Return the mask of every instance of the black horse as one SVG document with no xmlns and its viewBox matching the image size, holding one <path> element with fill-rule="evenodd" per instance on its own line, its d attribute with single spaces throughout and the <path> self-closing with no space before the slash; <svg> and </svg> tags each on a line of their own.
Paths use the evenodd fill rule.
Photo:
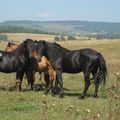
<svg viewBox="0 0 120 120">
<path fill-rule="evenodd" d="M 59 82 L 60 88 L 60 94 L 62 98 L 64 93 L 63 89 L 62 72 L 69 73 L 78 73 L 83 71 L 84 74 L 85 86 L 84 90 L 80 98 L 84 98 L 88 89 L 90 85 L 90 74 L 92 73 L 94 81 L 95 81 L 95 91 L 93 96 L 96 97 L 98 97 L 98 89 L 100 82 L 104 81 L 103 82 L 105 85 L 106 80 L 106 76 L 107 72 L 106 63 L 102 55 L 98 52 L 92 49 L 86 48 L 88 49 L 73 50 L 69 50 L 65 48 L 64 48 L 58 44 L 54 43 L 51 43 L 43 41 L 35 41 L 36 49 L 38 53 L 38 59 L 40 60 L 43 55 L 45 55 L 51 63 L 51 64 L 56 72 L 56 78 L 54 94 L 57 92 L 58 84 Z"/>
<path fill-rule="evenodd" d="M 35 52 L 35 46 L 34 41 L 30 39 L 26 39 L 23 43 L 20 44 L 20 46 L 11 52 L 8 52 L 0 50 L 0 72 L 7 73 L 16 72 L 16 80 L 17 90 L 20 90 L 21 88 L 21 84 L 24 73 L 26 71 L 27 67 L 30 63 L 30 62 L 32 59 L 36 59 L 37 58 L 37 54 Z"/>
</svg>

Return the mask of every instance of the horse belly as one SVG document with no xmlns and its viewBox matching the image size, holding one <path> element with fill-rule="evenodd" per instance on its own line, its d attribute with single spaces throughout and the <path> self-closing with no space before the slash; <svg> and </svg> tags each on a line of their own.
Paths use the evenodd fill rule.
<svg viewBox="0 0 120 120">
<path fill-rule="evenodd" d="M 78 73 L 82 71 L 82 68 L 77 66 L 78 67 L 68 66 L 64 66 L 62 70 L 62 72 L 69 73 L 74 73 L 72 74 L 77 73 Z"/>
<path fill-rule="evenodd" d="M 6 66 L 2 67 L 0 67 L 0 72 L 7 73 L 9 73 L 16 72 L 16 68 L 9 66 L 4 67 Z"/>
</svg>

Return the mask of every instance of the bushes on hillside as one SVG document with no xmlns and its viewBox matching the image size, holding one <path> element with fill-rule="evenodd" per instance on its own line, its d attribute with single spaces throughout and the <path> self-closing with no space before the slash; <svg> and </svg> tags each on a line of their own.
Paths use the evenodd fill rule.
<svg viewBox="0 0 120 120">
<path fill-rule="evenodd" d="M 60 40 L 65 41 L 65 39 L 64 35 L 61 35 L 60 38 Z"/>
<path fill-rule="evenodd" d="M 60 38 L 57 36 L 55 36 L 54 39 L 54 41 L 60 41 Z"/>
<path fill-rule="evenodd" d="M 64 36 L 62 35 L 60 36 L 56 36 L 54 37 L 54 41 L 65 41 L 66 40 Z"/>
<path fill-rule="evenodd" d="M 77 39 L 73 36 L 69 35 L 67 39 L 68 40 L 75 40 Z"/>
<path fill-rule="evenodd" d="M 76 40 L 76 38 L 74 36 L 70 35 L 67 37 L 67 40 L 64 35 L 59 35 L 61 36 L 56 36 L 54 37 L 54 41 L 59 41 L 72 40 Z"/>
<path fill-rule="evenodd" d="M 47 32 L 43 30 L 33 29 L 35 28 L 29 28 L 18 26 L 13 26 L 8 25 L 4 26 L 0 26 L 0 33 L 28 33 L 41 34 L 56 34 L 53 32 Z"/>
</svg>

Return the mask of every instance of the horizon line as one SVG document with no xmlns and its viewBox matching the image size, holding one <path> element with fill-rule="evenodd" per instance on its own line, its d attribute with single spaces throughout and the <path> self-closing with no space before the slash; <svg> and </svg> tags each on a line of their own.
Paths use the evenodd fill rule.
<svg viewBox="0 0 120 120">
<path fill-rule="evenodd" d="M 0 23 L 8 22 L 9 21 L 9 22 L 12 21 L 26 21 L 39 22 L 65 22 L 69 21 L 67 22 L 71 21 L 75 21 L 78 22 L 76 21 L 87 22 L 96 22 L 100 23 L 98 22 L 107 23 L 120 23 L 120 22 L 117 22 L 113 21 L 115 22 L 109 21 L 99 21 L 95 20 L 97 21 L 93 20 L 31 20 L 23 19 L 19 19 L 17 20 L 8 20 L 0 21 Z"/>
</svg>

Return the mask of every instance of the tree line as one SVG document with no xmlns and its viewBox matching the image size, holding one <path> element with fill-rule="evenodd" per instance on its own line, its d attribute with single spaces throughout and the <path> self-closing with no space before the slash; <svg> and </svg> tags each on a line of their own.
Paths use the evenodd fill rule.
<svg viewBox="0 0 120 120">
<path fill-rule="evenodd" d="M 12 26 L 8 25 L 6 26 L 0 26 L 0 33 L 29 33 L 42 34 L 55 34 L 57 33 L 43 31 L 41 30 L 29 28 L 27 28 L 19 26 Z"/>
<path fill-rule="evenodd" d="M 120 33 L 115 32 L 112 32 L 108 33 L 99 33 L 92 35 L 92 34 L 90 35 L 86 35 L 86 37 L 93 38 L 95 38 L 99 40 L 102 39 L 120 39 Z"/>
</svg>

